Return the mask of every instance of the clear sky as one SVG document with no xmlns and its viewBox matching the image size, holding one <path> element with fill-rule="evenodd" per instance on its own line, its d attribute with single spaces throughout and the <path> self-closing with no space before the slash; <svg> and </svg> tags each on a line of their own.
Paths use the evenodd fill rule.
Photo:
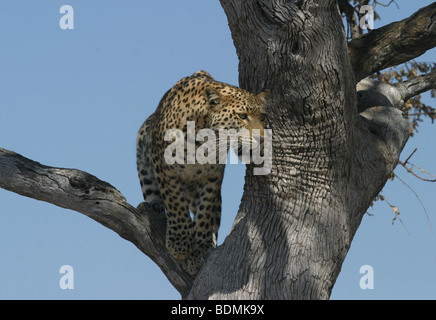
<svg viewBox="0 0 436 320">
<path fill-rule="evenodd" d="M 157 1 L 71 0 L 67 1 L 1 0 L 0 5 L 0 146 L 47 165 L 84 170 L 114 185 L 134 206 L 143 200 L 136 171 L 135 141 L 137 132 L 143 122 L 155 109 L 162 95 L 180 78 L 205 68 L 216 80 L 238 85 L 238 62 L 225 16 L 218 0 L 165 0 Z M 0 299 L 180 299 L 179 295 L 155 264 L 132 244 L 82 214 L 31 199 L 0 189 Z M 332 294 L 332 299 L 436 299 L 436 184 L 420 182 L 400 167 L 395 172 L 416 190 L 427 210 L 434 229 L 429 226 L 425 213 L 413 193 L 399 181 L 388 182 L 383 192 L 389 202 L 399 207 L 401 218 L 409 233 L 398 220 L 393 225 L 394 212 L 386 203 L 378 202 L 365 217 L 355 237 Z M 229 231 L 236 214 L 242 193 L 244 170 L 243 165 L 227 165 L 223 188 L 223 215 L 219 238 L 221 243 Z M 436 126 L 426 121 L 419 126 L 419 132 L 407 145 L 402 155 L 403 161 L 415 148 L 419 149 L 410 161 L 436 174 Z M 432 1 L 398 1 L 399 9 L 393 3 L 389 8 L 378 7 L 382 20 L 375 21 L 376 28 L 392 21 L 403 19 Z M 67 4 L 74 8 L 74 30 L 60 29 L 60 7 Z M 74 271 L 74 289 L 62 290 L 59 285 L 62 276 L 59 272 L 62 265 L 70 265 Z M 370 265 L 374 272 L 374 289 L 362 290 L 359 285 L 362 275 L 358 272 L 363 265 Z M 431 50 L 417 60 L 436 62 L 436 50 Z M 426 94 L 423 101 L 435 107 L 436 101 Z"/>
</svg>

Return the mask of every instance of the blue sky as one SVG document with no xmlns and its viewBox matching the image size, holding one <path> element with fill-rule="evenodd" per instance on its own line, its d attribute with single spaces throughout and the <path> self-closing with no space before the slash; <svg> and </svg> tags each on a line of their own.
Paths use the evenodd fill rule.
<svg viewBox="0 0 436 320">
<path fill-rule="evenodd" d="M 180 78 L 204 68 L 218 80 L 238 85 L 238 62 L 225 16 L 218 0 L 106 1 L 56 1 L 2 0 L 0 4 L 0 146 L 47 165 L 84 170 L 112 184 L 135 206 L 143 200 L 136 171 L 135 146 L 136 134 L 143 121 L 153 112 L 163 94 Z M 0 299 L 180 299 L 179 295 L 155 264 L 132 244 L 90 219 L 78 213 L 28 198 L 0 189 Z M 383 192 L 389 202 L 399 207 L 401 219 L 409 231 L 410 236 L 398 220 L 392 225 L 394 213 L 386 203 L 377 202 L 365 217 L 356 235 L 332 294 L 332 299 L 436 299 L 436 213 L 435 184 L 425 183 L 412 177 L 399 167 L 395 172 L 416 190 L 428 211 L 434 230 L 429 225 L 424 212 L 415 196 L 400 181 L 388 182 Z M 223 188 L 223 218 L 218 242 L 223 241 L 235 217 L 242 193 L 244 170 L 243 165 L 227 165 Z M 407 145 L 402 155 L 403 161 L 415 148 L 419 149 L 410 161 L 436 174 L 435 151 L 436 127 L 427 121 L 419 126 L 419 132 Z M 375 21 L 375 28 L 406 17 L 432 1 L 397 1 L 400 7 L 379 8 L 382 20 Z M 74 30 L 62 30 L 59 25 L 61 6 L 66 4 L 74 8 Z M 58 270 L 64 265 L 71 265 L 74 271 L 74 290 L 62 290 L 58 284 L 62 276 Z M 362 290 L 358 284 L 362 276 L 359 272 L 362 265 L 371 265 L 374 271 L 374 290 Z M 436 50 L 431 50 L 417 60 L 436 62 Z M 425 103 L 435 106 L 435 100 L 428 99 L 428 93 L 424 98 Z"/>
</svg>

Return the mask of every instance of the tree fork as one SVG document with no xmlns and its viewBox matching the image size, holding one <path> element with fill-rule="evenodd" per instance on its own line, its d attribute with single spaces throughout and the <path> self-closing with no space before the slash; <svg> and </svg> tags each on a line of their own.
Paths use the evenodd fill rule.
<svg viewBox="0 0 436 320">
<path fill-rule="evenodd" d="M 273 133 L 273 169 L 269 176 L 253 176 L 249 167 L 246 172 L 244 193 L 235 223 L 223 245 L 214 252 L 197 277 L 189 298 L 236 299 L 328 299 L 356 231 L 368 206 L 381 189 L 398 161 L 399 155 L 408 138 L 408 121 L 401 111 L 391 107 L 371 107 L 360 116 L 357 111 L 357 97 L 354 85 L 354 72 L 350 62 L 342 22 L 334 0 L 321 5 L 308 1 L 287 2 L 262 0 L 248 1 L 220 0 L 227 14 L 240 63 L 240 86 L 254 92 L 270 89 L 272 93 L 269 116 Z"/>
<path fill-rule="evenodd" d="M 321 6 L 313 1 L 298 1 L 256 0 L 250 1 L 220 0 L 227 15 L 240 62 L 240 86 L 255 93 L 270 89 L 272 93 L 269 116 L 273 134 L 273 165 L 271 175 L 254 176 L 250 165 L 247 169 L 243 198 L 231 232 L 222 245 L 213 251 L 195 279 L 186 272 L 185 266 L 174 261 L 164 247 L 165 217 L 143 203 L 135 208 L 112 186 L 83 171 L 48 167 L 0 147 L 0 187 L 30 197 L 80 212 L 109 228 L 134 244 L 157 264 L 184 298 L 197 299 L 229 298 L 248 299 L 328 299 L 354 235 L 368 206 L 381 189 L 398 162 L 399 156 L 409 136 L 409 123 L 402 111 L 401 100 L 434 87 L 434 75 L 423 76 L 402 84 L 391 86 L 364 81 L 358 85 L 358 94 L 354 86 L 356 68 L 349 58 L 349 51 L 336 1 L 326 1 Z M 416 15 L 433 9 L 430 5 Z"/>
</svg>

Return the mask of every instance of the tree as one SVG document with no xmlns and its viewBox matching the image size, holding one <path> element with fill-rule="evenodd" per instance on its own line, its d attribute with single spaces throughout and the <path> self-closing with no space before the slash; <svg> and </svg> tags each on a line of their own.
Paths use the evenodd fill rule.
<svg viewBox="0 0 436 320">
<path fill-rule="evenodd" d="M 409 61 L 436 45 L 435 4 L 431 4 L 404 20 L 355 37 L 348 44 L 336 1 L 296 1 L 262 0 L 252 1 L 220 0 L 227 16 L 239 59 L 240 86 L 255 93 L 269 89 L 272 95 L 269 118 L 273 134 L 273 165 L 271 175 L 253 176 L 251 166 L 247 167 L 244 192 L 239 211 L 231 232 L 222 245 L 213 252 L 196 278 L 187 273 L 185 266 L 174 261 L 164 248 L 165 218 L 146 205 L 131 206 L 115 188 L 91 175 L 79 170 L 48 167 L 0 148 L 0 187 L 11 191 L 83 213 L 132 242 L 158 265 L 184 298 L 328 299 L 361 219 L 390 176 L 409 137 L 409 121 L 402 109 L 406 99 L 436 87 L 436 71 L 393 85 L 382 85 L 366 80 L 361 83 L 357 94 L 355 85 L 361 80 L 385 68 Z"/>
</svg>

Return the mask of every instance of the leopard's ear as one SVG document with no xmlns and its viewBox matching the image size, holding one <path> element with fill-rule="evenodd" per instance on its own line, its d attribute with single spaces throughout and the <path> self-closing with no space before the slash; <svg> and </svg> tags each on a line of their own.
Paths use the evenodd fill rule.
<svg viewBox="0 0 436 320">
<path fill-rule="evenodd" d="M 210 87 L 207 87 L 205 90 L 205 94 L 206 98 L 209 103 L 211 107 L 213 107 L 219 104 L 221 100 L 221 96 L 219 92 L 214 88 Z"/>
<path fill-rule="evenodd" d="M 260 93 L 256 96 L 261 100 L 262 103 L 267 104 L 270 99 L 270 95 L 271 96 L 269 91 L 265 91 Z"/>
</svg>

